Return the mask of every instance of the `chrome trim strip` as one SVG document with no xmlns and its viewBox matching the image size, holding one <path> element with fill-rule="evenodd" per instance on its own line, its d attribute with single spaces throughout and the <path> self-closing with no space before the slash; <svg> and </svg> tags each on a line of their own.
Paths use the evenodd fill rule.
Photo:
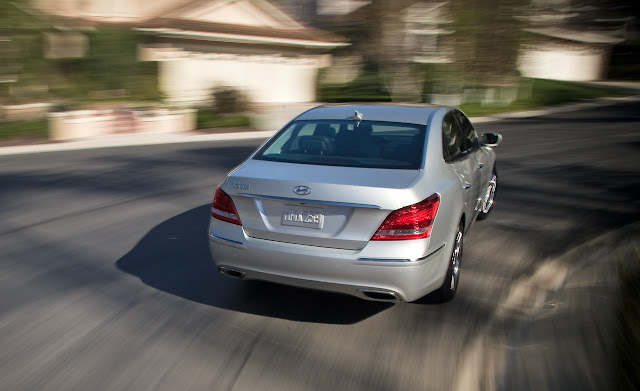
<svg viewBox="0 0 640 391">
<path fill-rule="evenodd" d="M 425 260 L 443 249 L 446 245 L 446 243 L 443 243 L 443 244 L 433 251 L 424 257 L 418 259 L 417 261 L 421 261 Z"/>
<path fill-rule="evenodd" d="M 402 263 L 411 262 L 411 260 L 409 259 L 386 259 L 378 258 L 380 259 L 374 258 L 358 258 L 357 261 L 366 262 L 383 262 L 398 263 Z"/>
<path fill-rule="evenodd" d="M 386 258 L 388 259 L 380 258 L 358 258 L 357 261 L 360 262 L 373 262 L 384 263 L 382 262 L 391 263 L 418 263 L 423 261 L 440 251 L 445 247 L 446 243 L 444 243 L 433 251 L 427 255 L 423 257 L 419 258 L 412 262 L 410 259 L 396 259 Z"/>
<path fill-rule="evenodd" d="M 244 243 L 229 239 L 218 236 L 211 233 L 209 233 L 210 238 L 218 239 L 224 241 L 244 246 Z"/>
<path fill-rule="evenodd" d="M 261 195 L 245 193 L 240 193 L 237 195 L 252 198 L 265 199 L 299 203 L 304 204 L 319 204 L 326 205 L 347 207 L 358 208 L 377 209 L 381 209 L 381 207 L 377 205 L 350 203 L 328 201 L 314 200 L 308 199 L 294 198 L 271 196 Z"/>
</svg>

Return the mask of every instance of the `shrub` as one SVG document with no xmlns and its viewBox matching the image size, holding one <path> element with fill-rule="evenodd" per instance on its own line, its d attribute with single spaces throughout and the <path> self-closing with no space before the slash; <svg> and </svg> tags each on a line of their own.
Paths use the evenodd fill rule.
<svg viewBox="0 0 640 391">
<path fill-rule="evenodd" d="M 391 101 L 391 97 L 385 87 L 383 81 L 378 73 L 374 71 L 365 71 L 352 82 L 344 84 L 329 84 L 319 85 L 317 90 L 318 100 L 326 102 L 348 102 L 352 101 L 359 102 L 386 102 Z"/>
<path fill-rule="evenodd" d="M 237 113 L 247 111 L 248 103 L 241 91 L 230 87 L 218 87 L 213 92 L 213 108 L 219 113 L 224 114 Z"/>
<path fill-rule="evenodd" d="M 197 120 L 197 128 L 200 129 L 221 128 L 240 127 L 249 127 L 251 124 L 250 117 L 243 115 L 220 115 L 215 110 L 208 108 L 198 109 Z"/>
</svg>

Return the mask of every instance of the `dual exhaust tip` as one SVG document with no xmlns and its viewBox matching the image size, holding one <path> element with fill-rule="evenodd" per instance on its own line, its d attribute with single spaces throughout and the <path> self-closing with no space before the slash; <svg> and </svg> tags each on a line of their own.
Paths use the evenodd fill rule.
<svg viewBox="0 0 640 391">
<path fill-rule="evenodd" d="M 396 292 L 388 290 L 376 289 L 360 289 L 360 292 L 366 297 L 372 300 L 378 301 L 391 302 L 399 302 L 403 300 L 400 297 Z"/>
<path fill-rule="evenodd" d="M 245 277 L 245 272 L 244 272 L 234 269 L 226 267 L 219 267 L 219 271 L 223 274 L 237 279 L 241 279 Z"/>
<path fill-rule="evenodd" d="M 360 292 L 366 297 L 372 300 L 378 301 L 393 302 L 397 302 L 402 301 L 396 292 L 387 290 L 369 289 L 361 289 Z M 245 272 L 235 269 L 227 267 L 222 266 L 218 268 L 222 274 L 238 279 L 244 278 Z"/>
</svg>

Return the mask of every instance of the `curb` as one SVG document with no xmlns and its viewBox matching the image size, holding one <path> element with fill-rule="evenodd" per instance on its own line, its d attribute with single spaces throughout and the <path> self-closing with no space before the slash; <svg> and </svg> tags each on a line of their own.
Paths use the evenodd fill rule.
<svg viewBox="0 0 640 391">
<path fill-rule="evenodd" d="M 630 95 L 632 96 L 602 98 L 583 102 L 575 103 L 535 110 L 521 111 L 502 113 L 486 116 L 471 118 L 472 123 L 481 123 L 490 122 L 508 119 L 518 119 L 534 117 L 552 114 L 576 111 L 589 108 L 604 107 L 621 103 L 640 101 L 640 95 Z"/>
<path fill-rule="evenodd" d="M 58 142 L 30 145 L 24 145 L 0 147 L 0 156 L 53 152 L 82 150 L 107 148 L 137 146 L 170 144 L 191 143 L 213 141 L 221 141 L 251 139 L 265 139 L 273 135 L 276 131 L 249 131 L 247 132 L 221 133 L 213 134 L 204 134 L 193 132 L 169 133 L 164 134 L 142 133 L 111 135 L 103 136 L 98 138 L 64 142 Z"/>
</svg>

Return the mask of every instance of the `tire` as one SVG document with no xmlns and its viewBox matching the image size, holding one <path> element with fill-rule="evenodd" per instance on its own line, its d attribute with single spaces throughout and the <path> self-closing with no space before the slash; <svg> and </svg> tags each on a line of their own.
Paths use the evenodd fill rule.
<svg viewBox="0 0 640 391">
<path fill-rule="evenodd" d="M 477 219 L 480 220 L 485 219 L 490 213 L 493 209 L 498 178 L 497 169 L 494 167 L 491 180 L 485 191 L 485 196 L 480 210 Z"/>
<path fill-rule="evenodd" d="M 453 242 L 452 250 L 446 275 L 442 286 L 436 291 L 441 302 L 447 302 L 453 299 L 458 289 L 460 273 L 460 265 L 463 249 L 463 232 L 464 232 L 462 224 L 460 224 L 456 232 Z"/>
</svg>

